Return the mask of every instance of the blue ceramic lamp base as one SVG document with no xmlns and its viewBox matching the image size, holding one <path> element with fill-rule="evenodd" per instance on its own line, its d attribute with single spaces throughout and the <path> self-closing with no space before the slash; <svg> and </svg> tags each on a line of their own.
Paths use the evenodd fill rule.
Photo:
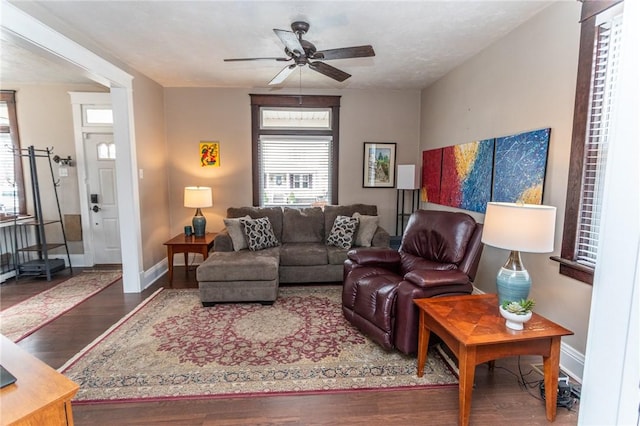
<svg viewBox="0 0 640 426">
<path fill-rule="evenodd" d="M 205 235 L 206 227 L 206 218 L 203 216 L 200 208 L 198 208 L 195 215 L 192 220 L 192 223 L 194 231 L 194 235 L 197 237 L 202 237 Z"/>
<path fill-rule="evenodd" d="M 505 301 L 519 301 L 528 297 L 531 285 L 531 279 L 529 274 L 522 264 L 519 251 L 512 251 L 505 265 L 500 268 L 496 280 L 498 296 L 500 305 Z"/>
</svg>

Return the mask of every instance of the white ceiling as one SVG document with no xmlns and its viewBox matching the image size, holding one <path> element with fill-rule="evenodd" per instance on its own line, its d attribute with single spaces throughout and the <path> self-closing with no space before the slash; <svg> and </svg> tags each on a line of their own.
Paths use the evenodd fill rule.
<svg viewBox="0 0 640 426">
<path fill-rule="evenodd" d="M 376 57 L 333 60 L 326 62 L 353 75 L 341 84 L 306 67 L 293 73 L 281 87 L 302 88 L 373 88 L 415 89 L 424 88 L 548 6 L 552 1 L 503 0 L 499 1 L 238 1 L 149 1 L 16 1 L 11 3 L 82 43 L 95 45 L 141 72 L 165 87 L 231 87 L 262 88 L 284 67 L 284 63 L 275 61 L 223 62 L 224 58 L 284 56 L 282 43 L 273 32 L 274 28 L 289 30 L 291 22 L 302 19 L 312 25 L 305 38 L 321 50 L 369 44 L 375 49 Z M 87 82 L 86 78 L 74 72 L 72 68 L 30 52 L 5 33 L 0 38 L 0 80 L 5 83 L 64 82 Z"/>
</svg>

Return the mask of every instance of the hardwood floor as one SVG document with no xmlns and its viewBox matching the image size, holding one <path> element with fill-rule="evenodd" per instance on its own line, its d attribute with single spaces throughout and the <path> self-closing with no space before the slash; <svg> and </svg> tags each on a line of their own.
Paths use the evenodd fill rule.
<svg viewBox="0 0 640 426">
<path fill-rule="evenodd" d="M 74 417 L 76 425 L 291 425 L 407 425 L 411 424 L 440 425 L 456 425 L 458 416 L 458 388 L 448 389 L 396 391 L 371 391 L 306 395 L 177 401 L 163 402 L 73 405 Z M 141 294 L 122 294 L 122 282 L 114 284 L 18 343 L 23 348 L 54 368 L 58 368 L 157 289 L 169 285 L 165 276 Z M 528 389 L 519 384 L 519 363 L 524 374 L 531 370 L 530 364 L 542 362 L 540 357 L 515 357 L 496 360 L 496 370 L 491 371 L 484 365 L 477 366 L 471 413 L 471 425 L 546 424 L 544 404 L 539 398 L 538 386 Z M 68 277 L 63 272 L 56 275 L 54 281 L 26 278 L 18 281 L 10 280 L 0 286 L 0 307 L 4 309 L 54 285 Z M 190 270 L 187 276 L 183 267 L 175 267 L 174 288 L 197 287 L 194 269 Z M 556 425 L 577 425 L 577 404 L 570 410 L 558 407 Z M 543 377 L 533 372 L 525 377 L 528 382 L 538 381 Z"/>
</svg>

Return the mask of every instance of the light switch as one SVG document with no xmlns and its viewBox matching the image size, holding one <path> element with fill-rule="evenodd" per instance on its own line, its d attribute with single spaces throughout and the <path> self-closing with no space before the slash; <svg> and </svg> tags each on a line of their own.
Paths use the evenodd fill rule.
<svg viewBox="0 0 640 426">
<path fill-rule="evenodd" d="M 59 176 L 60 177 L 67 177 L 68 175 L 68 171 L 67 167 L 62 167 L 62 166 L 58 168 Z"/>
<path fill-rule="evenodd" d="M 139 179 L 143 179 L 144 178 L 144 174 L 143 169 L 139 169 Z"/>
</svg>

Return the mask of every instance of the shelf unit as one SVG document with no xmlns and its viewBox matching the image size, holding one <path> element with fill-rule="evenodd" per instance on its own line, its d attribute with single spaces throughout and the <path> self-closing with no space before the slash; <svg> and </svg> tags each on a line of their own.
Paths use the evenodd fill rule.
<svg viewBox="0 0 640 426">
<path fill-rule="evenodd" d="M 403 235 L 406 223 L 411 215 L 416 210 L 416 206 L 419 206 L 419 189 L 397 189 L 396 212 L 396 236 L 400 237 Z M 410 194 L 411 210 L 407 212 L 406 207 L 405 196 L 408 191 Z"/>
<path fill-rule="evenodd" d="M 69 268 L 73 272 L 63 221 L 57 189 L 58 185 L 54 176 L 51 154 L 52 150 L 48 148 L 44 149 L 35 149 L 32 145 L 25 149 L 17 150 L 15 154 L 22 157 L 28 157 L 34 208 L 34 214 L 32 219 L 24 221 L 14 221 L 14 245 L 15 249 L 16 275 L 46 276 L 47 280 L 51 280 L 53 274 L 67 268 L 64 258 L 52 257 L 51 250 L 64 247 Z M 37 163 L 37 158 L 47 158 L 51 178 L 52 188 L 57 209 L 57 218 L 51 219 L 44 219 L 41 197 L 41 189 L 38 176 Z M 57 231 L 61 233 L 62 241 L 54 242 L 47 241 L 47 229 L 52 233 Z"/>
</svg>

